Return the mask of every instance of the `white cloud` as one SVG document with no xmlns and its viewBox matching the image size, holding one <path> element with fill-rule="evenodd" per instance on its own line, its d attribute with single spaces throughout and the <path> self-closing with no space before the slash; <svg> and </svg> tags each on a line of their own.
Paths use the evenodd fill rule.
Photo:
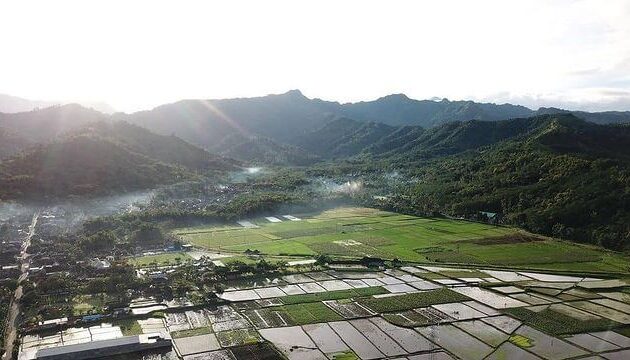
<svg viewBox="0 0 630 360">
<path fill-rule="evenodd" d="M 441 97 L 487 99 L 502 91 L 510 93 L 513 99 L 526 98 L 584 106 L 626 106 L 610 92 L 629 89 L 628 73 L 622 69 L 630 55 L 630 2 L 621 0 L 545 1 L 466 1 L 286 0 L 176 1 L 30 1 L 0 2 L 0 92 L 36 98 L 103 100 L 122 110 L 134 110 L 184 98 L 212 98 L 261 95 L 299 87 L 309 96 L 342 101 L 353 101 L 374 98 L 390 93 L 404 92 L 415 98 Z"/>
</svg>

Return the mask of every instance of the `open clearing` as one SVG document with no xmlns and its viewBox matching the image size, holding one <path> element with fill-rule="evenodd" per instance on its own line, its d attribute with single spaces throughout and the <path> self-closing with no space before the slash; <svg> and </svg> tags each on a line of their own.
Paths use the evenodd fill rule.
<svg viewBox="0 0 630 360">
<path fill-rule="evenodd" d="M 155 265 L 174 265 L 179 263 L 183 263 L 190 260 L 194 259 L 185 252 L 166 252 L 153 255 L 148 255 L 132 258 L 129 260 L 132 265 L 139 267 L 145 267 Z"/>
<path fill-rule="evenodd" d="M 241 253 L 248 249 L 257 250 L 268 256 L 312 256 L 320 254 L 352 258 L 368 256 L 419 262 L 440 262 L 503 265 L 559 270 L 604 271 L 626 271 L 627 258 L 592 247 L 548 239 L 538 238 L 511 227 L 503 227 L 452 219 L 434 218 L 423 218 L 366 208 L 342 207 L 314 214 L 297 214 L 303 221 L 285 221 L 273 222 L 264 217 L 246 220 L 257 227 L 244 227 L 236 223 L 230 224 L 176 229 L 172 232 L 184 241 L 209 250 L 233 253 Z"/>
</svg>

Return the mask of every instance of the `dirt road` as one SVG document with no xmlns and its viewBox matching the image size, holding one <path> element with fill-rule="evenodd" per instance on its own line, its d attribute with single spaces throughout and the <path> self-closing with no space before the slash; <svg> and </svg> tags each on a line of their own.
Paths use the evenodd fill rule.
<svg viewBox="0 0 630 360">
<path fill-rule="evenodd" d="M 18 316 L 20 312 L 20 300 L 22 296 L 22 286 L 18 285 L 17 289 L 15 290 L 14 297 L 11 302 L 7 318 L 5 337 L 5 353 L 2 357 L 2 360 L 10 360 L 12 357 L 13 349 L 13 345 L 17 336 Z M 20 283 L 25 280 L 28 274 L 28 255 L 26 251 L 30 245 L 31 239 L 35 232 L 36 225 L 39 217 L 39 211 L 33 215 L 31 224 L 29 227 L 29 233 L 22 244 L 20 258 L 21 274 L 19 278 Z"/>
</svg>

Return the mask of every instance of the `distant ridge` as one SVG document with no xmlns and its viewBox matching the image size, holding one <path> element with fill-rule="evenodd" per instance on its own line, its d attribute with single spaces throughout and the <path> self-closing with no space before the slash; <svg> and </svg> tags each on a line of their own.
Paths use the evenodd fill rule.
<svg viewBox="0 0 630 360">
<path fill-rule="evenodd" d="M 78 101 L 80 102 L 54 101 L 31 100 L 19 97 L 4 94 L 0 94 L 0 113 L 13 113 L 26 112 L 47 107 L 63 105 L 71 103 L 78 103 L 85 107 L 90 108 L 103 113 L 111 114 L 117 111 L 111 106 L 102 102 L 86 102 Z"/>
</svg>

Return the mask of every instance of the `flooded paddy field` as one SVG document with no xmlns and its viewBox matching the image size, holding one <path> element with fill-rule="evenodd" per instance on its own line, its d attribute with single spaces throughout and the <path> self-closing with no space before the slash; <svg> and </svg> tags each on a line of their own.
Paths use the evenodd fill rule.
<svg viewBox="0 0 630 360">
<path fill-rule="evenodd" d="M 446 267 L 418 267 L 409 265 L 398 269 L 383 271 L 343 271 L 333 270 L 289 275 L 276 279 L 245 283 L 220 294 L 225 304 L 214 307 L 197 307 L 193 309 L 162 308 L 151 317 L 135 320 L 138 326 L 118 325 L 116 321 L 40 334 L 29 334 L 22 338 L 20 360 L 33 359 L 38 349 L 126 336 L 132 328 L 141 333 L 161 333 L 173 339 L 172 352 L 130 355 L 126 359 L 244 360 L 267 359 L 421 359 L 543 359 L 624 358 L 630 350 L 627 323 L 630 319 L 630 300 L 626 297 L 627 283 L 612 289 L 608 280 L 518 271 L 453 269 Z M 473 285 L 459 279 L 479 278 L 481 283 Z M 539 289 L 551 289 L 555 292 L 540 293 Z M 424 290 L 412 285 L 421 283 Z M 451 283 L 436 280 L 458 280 Z"/>
</svg>

